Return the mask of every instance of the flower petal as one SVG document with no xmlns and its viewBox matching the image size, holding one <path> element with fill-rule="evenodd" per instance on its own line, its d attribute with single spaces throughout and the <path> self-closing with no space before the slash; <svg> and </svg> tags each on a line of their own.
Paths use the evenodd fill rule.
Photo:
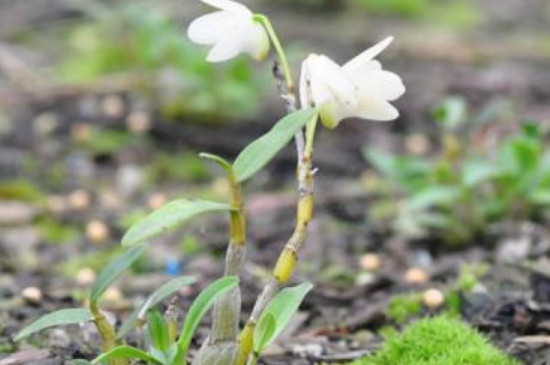
<svg viewBox="0 0 550 365">
<path fill-rule="evenodd" d="M 392 37 L 388 37 L 383 40 L 365 51 L 357 56 L 346 63 L 343 67 L 346 71 L 352 74 L 356 72 L 356 70 L 361 68 L 364 64 L 370 62 L 391 44 L 394 38 Z"/>
<path fill-rule="evenodd" d="M 207 56 L 207 61 L 209 62 L 216 63 L 226 61 L 237 56 L 241 53 L 242 49 L 242 40 L 236 37 L 234 33 L 231 33 L 226 35 L 216 43 L 210 51 Z"/>
<path fill-rule="evenodd" d="M 231 29 L 237 27 L 239 20 L 235 15 L 225 11 L 220 11 L 208 14 L 207 14 L 196 19 L 189 25 L 187 33 L 190 40 L 198 44 L 210 45 L 214 44 L 229 33 L 231 33 Z"/>
<path fill-rule="evenodd" d="M 315 103 L 319 105 L 332 98 L 336 99 L 340 102 L 350 107 L 354 106 L 358 102 L 355 95 L 356 91 L 355 86 L 343 71 L 341 67 L 333 61 L 327 57 L 322 55 L 312 55 L 308 57 L 309 59 L 309 67 L 311 86 L 311 92 Z"/>
<path fill-rule="evenodd" d="M 242 48 L 241 51 L 249 54 L 257 60 L 263 60 L 269 52 L 270 46 L 270 41 L 264 27 L 259 23 L 252 21 L 253 22 L 246 23 L 239 29 L 239 33 L 235 35 L 241 39 Z"/>
<path fill-rule="evenodd" d="M 372 120 L 377 121 L 390 121 L 395 119 L 399 117 L 399 111 L 395 107 L 385 100 L 381 98 L 367 94 L 368 93 L 362 93 L 360 100 L 360 103 L 357 109 L 357 112 L 354 116 L 364 119 Z"/>
<path fill-rule="evenodd" d="M 311 84 L 309 72 L 309 66 L 310 68 L 309 62 L 310 58 L 308 57 L 302 62 L 300 78 L 299 92 L 300 100 L 300 104 L 302 108 L 306 108 L 310 107 L 313 102 L 311 92 Z"/>
<path fill-rule="evenodd" d="M 236 14 L 246 16 L 252 16 L 252 12 L 244 5 L 234 1 L 228 0 L 200 0 L 204 3 L 213 7 L 230 12 Z"/>
<path fill-rule="evenodd" d="M 371 95 L 374 95 L 385 100 L 391 101 L 395 100 L 405 93 L 405 87 L 399 75 L 392 72 L 382 70 L 380 64 L 376 61 L 372 61 L 365 64 L 352 75 L 348 74 L 349 78 L 353 79 L 355 84 L 363 91 Z"/>
</svg>

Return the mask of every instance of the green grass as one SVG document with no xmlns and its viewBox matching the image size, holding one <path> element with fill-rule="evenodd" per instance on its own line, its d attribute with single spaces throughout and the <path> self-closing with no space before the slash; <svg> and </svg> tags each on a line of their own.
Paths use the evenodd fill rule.
<svg viewBox="0 0 550 365">
<path fill-rule="evenodd" d="M 410 326 L 399 336 L 390 337 L 384 349 L 372 357 L 365 358 L 352 363 L 352 365 L 478 365 L 519 365 L 519 362 L 512 359 L 490 344 L 486 338 L 463 322 L 442 316 L 422 320 Z"/>
</svg>

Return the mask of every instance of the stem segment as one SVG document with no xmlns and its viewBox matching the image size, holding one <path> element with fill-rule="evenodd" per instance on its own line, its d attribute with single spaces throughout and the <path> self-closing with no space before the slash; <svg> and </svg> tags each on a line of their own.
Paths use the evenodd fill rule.
<svg viewBox="0 0 550 365">
<path fill-rule="evenodd" d="M 232 170 L 228 170 L 228 177 L 231 187 L 230 206 L 231 204 L 230 219 L 230 240 L 226 255 L 225 276 L 239 276 L 244 258 L 245 254 L 246 234 L 246 218 L 242 198 L 241 185 L 237 180 Z M 236 341 L 238 336 L 238 326 L 241 309 L 241 297 L 240 290 L 238 287 L 233 289 L 224 296 L 214 305 L 213 316 L 212 330 L 209 343 L 214 344 L 221 341 Z"/>
<path fill-rule="evenodd" d="M 106 317 L 99 309 L 96 302 L 91 302 L 89 308 L 92 313 L 94 322 L 102 340 L 102 351 L 105 353 L 112 349 L 117 345 L 116 340 L 116 335 L 115 331 L 113 327 L 108 321 Z M 116 359 L 112 360 L 108 360 L 110 365 L 125 365 L 129 362 L 123 359 Z"/>
</svg>

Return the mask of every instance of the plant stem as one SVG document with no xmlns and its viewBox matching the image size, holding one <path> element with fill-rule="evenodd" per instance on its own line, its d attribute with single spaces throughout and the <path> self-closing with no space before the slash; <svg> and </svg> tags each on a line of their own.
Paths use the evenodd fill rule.
<svg viewBox="0 0 550 365">
<path fill-rule="evenodd" d="M 257 299 L 254 307 L 240 338 L 240 351 L 237 365 L 245 365 L 253 348 L 253 334 L 255 326 L 261 314 L 269 302 L 288 281 L 293 273 L 298 257 L 298 253 L 307 238 L 307 229 L 313 215 L 313 173 L 311 167 L 313 152 L 313 142 L 317 121 L 317 116 L 306 127 L 306 138 L 302 130 L 296 133 L 295 140 L 297 151 L 297 175 L 299 200 L 297 206 L 297 218 L 294 232 L 285 245 L 274 268 L 271 278 Z M 273 71 L 282 97 L 286 103 L 287 112 L 291 113 L 297 110 L 297 103 L 295 94 L 294 83 L 286 55 L 269 19 L 263 15 L 258 14 L 253 18 L 263 25 L 272 41 L 278 54 L 279 62 L 275 64 Z M 258 354 L 253 354 L 248 363 L 254 365 L 258 360 Z"/>
<path fill-rule="evenodd" d="M 116 334 L 114 329 L 105 316 L 99 309 L 96 302 L 92 300 L 89 307 L 92 313 L 94 322 L 102 340 L 102 351 L 107 352 L 114 348 L 117 345 L 116 340 Z M 109 365 L 125 365 L 129 363 L 126 360 L 122 359 L 115 359 L 113 360 L 109 360 Z"/>
<path fill-rule="evenodd" d="M 285 80 L 288 90 L 290 94 L 294 94 L 294 84 L 292 76 L 287 57 L 281 42 L 275 31 L 273 26 L 269 18 L 262 14 L 254 14 L 253 19 L 261 24 L 265 29 L 274 46 L 283 69 L 284 73 Z"/>
<path fill-rule="evenodd" d="M 228 170 L 228 179 L 231 186 L 230 203 L 231 207 L 230 216 L 230 240 L 227 251 L 224 276 L 239 276 L 244 259 L 245 254 L 246 236 L 246 218 L 242 198 L 241 185 L 237 180 L 232 170 Z M 240 290 L 237 286 L 217 301 L 213 310 L 213 319 L 210 339 L 210 343 L 214 344 L 221 341 L 237 341 L 238 333 L 239 332 L 238 325 L 241 309 L 241 297 Z"/>
</svg>

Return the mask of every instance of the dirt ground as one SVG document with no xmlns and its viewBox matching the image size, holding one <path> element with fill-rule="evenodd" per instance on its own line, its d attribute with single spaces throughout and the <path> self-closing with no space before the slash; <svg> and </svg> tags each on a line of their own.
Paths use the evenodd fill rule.
<svg viewBox="0 0 550 365">
<path fill-rule="evenodd" d="M 403 151 L 405 137 L 412 132 L 435 133 L 431 107 L 446 94 L 462 95 L 474 111 L 497 99 L 507 100 L 512 110 L 501 118 L 517 122 L 528 119 L 550 124 L 550 11 L 545 0 L 477 0 L 486 20 L 474 29 L 439 28 L 431 24 L 365 16 L 353 8 L 325 10 L 313 16 L 285 5 L 262 1 L 259 5 L 267 13 L 272 12 L 284 39 L 303 39 L 292 58 L 296 71 L 304 49 L 324 50 L 341 63 L 389 33 L 397 40 L 384 56 L 385 67 L 402 75 L 408 92 L 397 104 L 402 116 L 392 124 L 349 121 L 333 132 L 321 131 L 315 153 L 317 203 L 309 237 L 293 282 L 312 280 L 316 285 L 291 326 L 262 359 L 263 364 L 304 364 L 345 362 L 372 353 L 382 345 L 381 328 L 401 329 L 405 324 L 388 317 L 388 306 L 394 296 L 436 288 L 446 293 L 455 289 L 464 264 L 487 266 L 474 291 L 456 293 L 464 303 L 459 315 L 489 336 L 492 342 L 528 365 L 550 364 L 550 274 L 548 267 L 550 236 L 547 227 L 530 222 L 509 224 L 490 239 L 460 249 L 450 248 L 429 240 L 417 241 L 371 228 L 367 221 L 367 205 L 374 199 L 361 184 L 361 176 L 369 167 L 361 152 L 365 146 L 378 146 L 388 150 Z M 215 125 L 163 120 L 153 106 L 145 109 L 151 129 L 112 149 L 90 148 L 89 124 L 111 131 L 128 131 L 128 120 L 144 109 L 132 89 L 101 85 L 88 88 L 63 87 L 53 82 L 34 84 L 34 72 L 55 59 L 42 40 L 31 46 L 13 42 L 13 36 L 25 28 L 33 32 L 81 16 L 55 0 L 35 0 L 32 7 L 21 1 L 1 1 L 0 13 L 0 182 L 17 178 L 32 182 L 41 190 L 39 198 L 14 201 L 0 197 L 0 364 L 61 364 L 73 358 L 94 358 L 99 339 L 92 327 L 54 329 L 17 345 L 10 339 L 27 323 L 50 310 L 81 305 L 90 280 L 83 268 L 97 271 L 114 251 L 132 215 L 148 211 L 167 199 L 198 194 L 223 199 L 226 190 L 217 168 L 186 159 L 189 175 L 178 175 L 165 166 L 156 171 L 154 183 L 148 180 L 149 166 L 164 156 L 205 151 L 232 157 L 270 126 L 285 110 L 275 91 L 258 116 L 249 122 L 231 122 Z M 138 301 L 176 272 L 198 276 L 198 283 L 176 297 L 178 306 L 184 313 L 196 293 L 221 274 L 228 224 L 225 217 L 205 218 L 152 242 L 147 259 L 118 283 L 103 306 L 121 320 Z M 293 229 L 295 204 L 294 181 L 295 150 L 290 147 L 253 182 L 245 186 L 250 241 L 242 280 L 244 312 L 248 314 L 283 244 Z M 200 4 L 174 8 L 184 24 L 201 10 Z M 424 280 L 409 280 L 411 267 L 426 273 Z M 360 258 L 371 252 L 379 262 L 366 267 Z M 28 79 L 12 79 L 14 70 L 32 71 Z M 24 288 L 39 287 L 40 297 L 24 295 Z M 442 311 L 425 307 L 411 319 Z M 199 331 L 196 344 L 207 336 L 208 320 Z M 533 265 L 510 264 L 510 254 L 518 264 L 527 260 Z"/>
</svg>

